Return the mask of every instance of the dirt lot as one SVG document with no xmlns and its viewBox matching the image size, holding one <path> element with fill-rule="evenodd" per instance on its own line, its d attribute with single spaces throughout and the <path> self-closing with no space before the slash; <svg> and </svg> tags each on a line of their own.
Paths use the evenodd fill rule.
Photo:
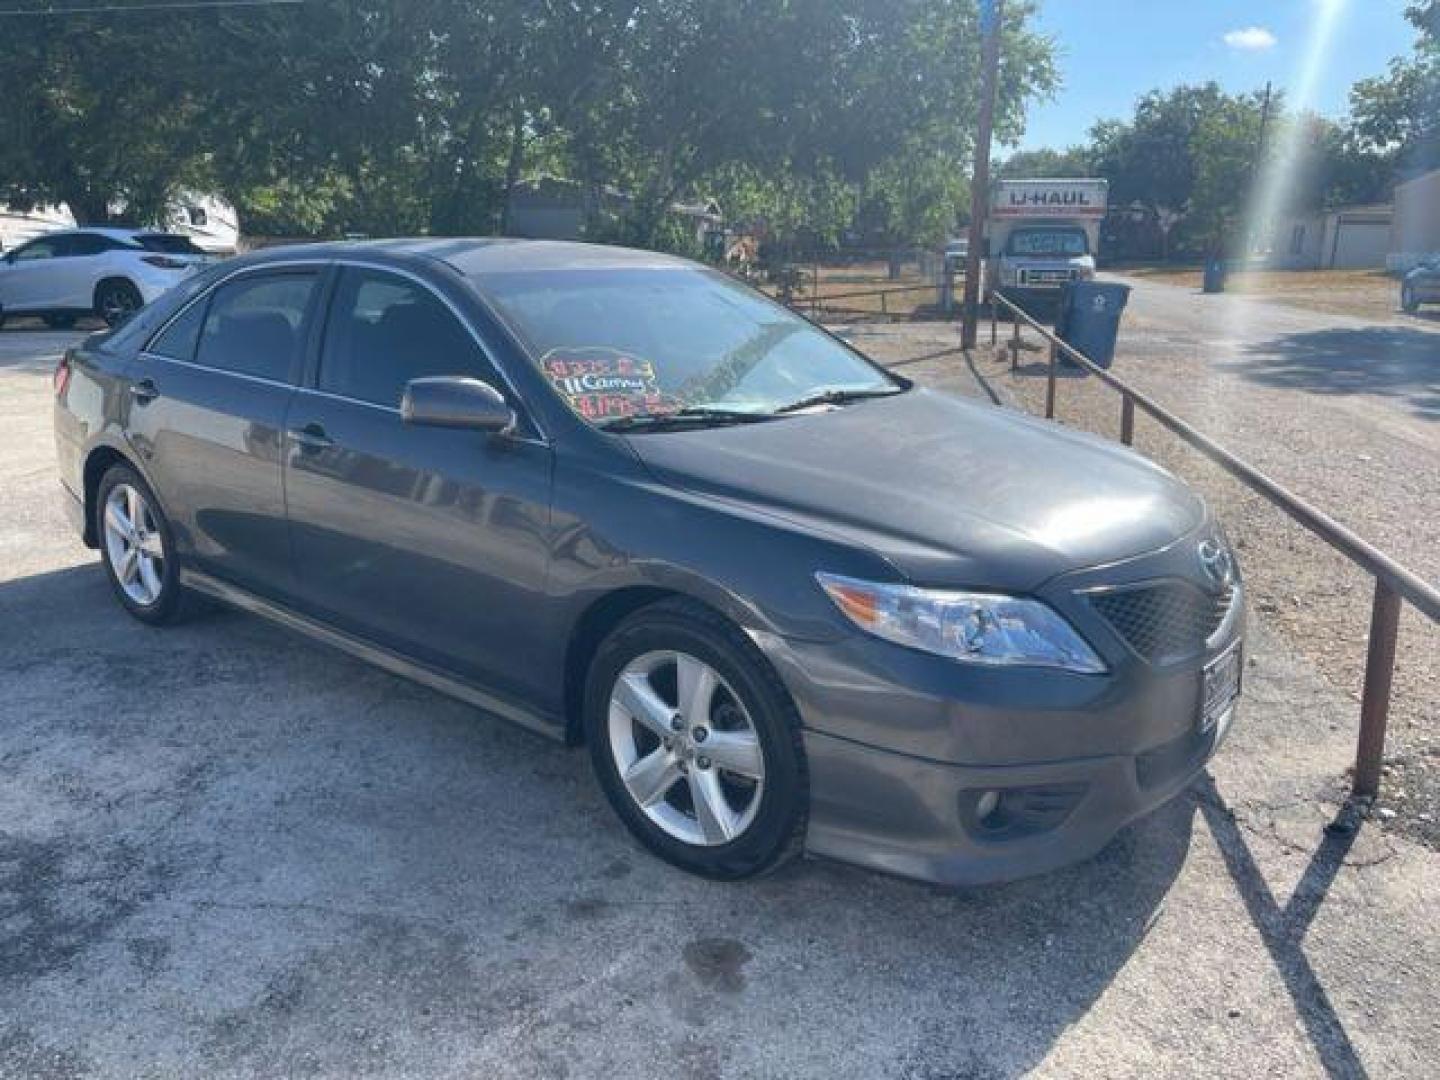
<svg viewBox="0 0 1440 1080">
<path fill-rule="evenodd" d="M 1227 289 L 1241 295 L 1257 296 L 1314 311 L 1387 321 L 1401 321 L 1411 318 L 1399 310 L 1399 280 L 1381 271 L 1328 270 L 1324 271 L 1245 271 L 1231 274 L 1227 280 Z M 1201 268 L 1141 267 L 1122 270 L 1122 275 L 1157 283 L 1181 286 L 1197 291 L 1201 289 L 1203 274 Z"/>
<path fill-rule="evenodd" d="M 0 332 L 0 1077 L 388 1076 L 773 1078 L 1218 1077 L 1431 1077 L 1440 1072 L 1440 940 L 1433 931 L 1440 856 L 1373 821 L 1326 831 L 1338 809 L 1338 770 L 1353 740 L 1354 704 L 1291 646 L 1275 616 L 1253 618 L 1242 717 L 1207 777 L 1081 867 L 1002 887 L 948 892 L 809 861 L 761 883 L 722 886 L 682 876 L 638 851 L 610 817 L 583 757 L 247 617 L 217 611 L 173 630 L 153 631 L 125 618 L 58 511 L 49 427 L 50 374 L 64 335 Z M 859 327 L 863 343 L 923 380 L 975 396 L 1005 390 L 990 358 L 956 358 L 952 326 Z"/>
</svg>

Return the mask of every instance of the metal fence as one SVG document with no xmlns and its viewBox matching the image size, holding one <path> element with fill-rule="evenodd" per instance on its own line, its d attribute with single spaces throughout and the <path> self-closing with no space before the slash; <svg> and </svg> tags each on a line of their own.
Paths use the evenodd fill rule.
<svg viewBox="0 0 1440 1080">
<path fill-rule="evenodd" d="M 1138 408 L 1278 508 L 1375 579 L 1358 740 L 1352 788 L 1354 795 L 1372 797 L 1377 794 L 1382 771 L 1386 728 L 1396 656 L 1399 615 L 1403 601 L 1440 624 L 1440 591 L 1409 569 L 1223 447 L 1059 338 L 1015 303 L 998 294 L 991 297 L 991 343 L 998 344 L 1000 308 L 1011 316 L 1012 334 L 1009 346 L 1012 370 L 1017 367 L 1023 326 L 1037 331 L 1050 345 L 1045 403 L 1046 418 L 1055 416 L 1058 367 L 1062 354 L 1121 395 L 1121 441 L 1127 446 L 1133 443 L 1136 412 Z"/>
</svg>

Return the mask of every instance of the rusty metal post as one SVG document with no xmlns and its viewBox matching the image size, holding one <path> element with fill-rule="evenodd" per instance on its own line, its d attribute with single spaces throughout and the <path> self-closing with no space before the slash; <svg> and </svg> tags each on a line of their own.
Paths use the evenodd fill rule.
<svg viewBox="0 0 1440 1080">
<path fill-rule="evenodd" d="M 1012 372 L 1018 368 L 1018 357 L 1020 349 L 1020 321 L 1012 314 L 1012 339 L 1010 344 L 1011 366 Z"/>
<path fill-rule="evenodd" d="M 1047 381 L 1045 418 L 1053 420 L 1055 413 L 1058 366 L 1058 350 L 1052 345 L 1050 349 Z"/>
<path fill-rule="evenodd" d="M 992 293 L 989 299 L 991 328 L 991 344 L 992 348 L 998 344 L 998 306 Z"/>
<path fill-rule="evenodd" d="M 1401 598 L 1393 589 L 1377 579 L 1373 604 L 1361 712 L 1361 719 L 1352 791 L 1355 796 L 1374 797 L 1378 792 L 1384 753 L 1385 736 L 1396 652 Z"/>
<path fill-rule="evenodd" d="M 888 316 L 888 294 L 884 291 L 880 291 L 882 314 Z"/>
<path fill-rule="evenodd" d="M 1135 414 L 1134 402 L 1129 394 L 1122 394 L 1121 441 L 1124 446 L 1133 446 Z"/>
</svg>

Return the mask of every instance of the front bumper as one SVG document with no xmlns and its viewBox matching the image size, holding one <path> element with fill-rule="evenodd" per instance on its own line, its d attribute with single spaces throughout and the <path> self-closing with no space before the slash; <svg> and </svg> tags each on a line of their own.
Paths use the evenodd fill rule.
<svg viewBox="0 0 1440 1080">
<path fill-rule="evenodd" d="M 902 876 L 953 886 L 993 883 L 1043 873 L 1088 858 L 1102 849 L 1123 826 L 1165 803 L 1189 785 L 1224 740 L 1234 716 L 1234 708 L 1206 733 L 1192 732 L 1146 752 L 1008 766 L 969 766 L 941 763 L 874 748 L 815 731 L 805 732 L 812 798 L 807 850 L 812 854 Z M 984 823 L 976 809 L 989 792 L 999 796 L 998 809 Z"/>
<path fill-rule="evenodd" d="M 1040 593 L 1096 647 L 1110 668 L 1106 675 L 1083 675 L 1037 668 L 985 668 L 906 649 L 858 632 L 835 642 L 762 641 L 800 711 L 810 771 L 811 813 L 807 845 L 811 853 L 927 881 L 960 886 L 1006 880 L 1047 871 L 1095 854 L 1124 826 L 1183 791 L 1220 746 L 1235 718 L 1235 704 L 1210 727 L 1200 725 L 1206 667 L 1238 645 L 1243 636 L 1246 591 L 1237 579 L 1225 613 L 1195 654 L 1155 661 L 1143 659 L 1089 603 L 1091 589 L 1131 581 L 1172 580 L 1189 571 L 1195 536 L 1154 555 L 1057 579 Z"/>
</svg>

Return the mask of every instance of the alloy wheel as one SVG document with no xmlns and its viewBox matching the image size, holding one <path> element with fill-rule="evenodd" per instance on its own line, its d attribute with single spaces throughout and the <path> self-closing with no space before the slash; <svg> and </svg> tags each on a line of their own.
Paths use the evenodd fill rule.
<svg viewBox="0 0 1440 1080">
<path fill-rule="evenodd" d="M 100 300 L 100 309 L 102 317 L 107 324 L 114 325 L 125 320 L 138 309 L 139 305 L 132 290 L 119 286 L 111 286 L 102 293 Z"/>
<path fill-rule="evenodd" d="M 609 747 L 624 787 L 641 811 L 669 836 L 692 845 L 712 847 L 735 841 L 753 823 L 763 797 L 765 770 L 764 751 L 748 709 L 721 675 L 711 666 L 693 655 L 676 651 L 655 651 L 638 656 L 621 671 L 610 694 L 608 721 Z"/>
<path fill-rule="evenodd" d="M 158 602 L 163 590 L 165 552 L 153 512 L 143 494 L 131 484 L 119 483 L 110 490 L 104 507 L 103 528 L 107 557 L 116 579 L 127 597 L 138 606 L 149 607 Z"/>
</svg>

